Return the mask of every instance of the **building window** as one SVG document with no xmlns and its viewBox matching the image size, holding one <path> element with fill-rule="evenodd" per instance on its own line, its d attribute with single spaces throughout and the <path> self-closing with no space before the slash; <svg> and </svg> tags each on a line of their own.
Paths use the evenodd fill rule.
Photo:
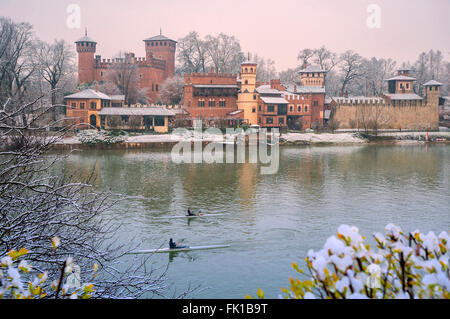
<svg viewBox="0 0 450 319">
<path fill-rule="evenodd" d="M 165 126 L 165 120 L 163 116 L 157 116 L 154 118 L 155 126 L 160 126 L 158 127 Z"/>
<path fill-rule="evenodd" d="M 198 107 L 204 107 L 205 103 L 204 100 L 198 100 Z"/>
<path fill-rule="evenodd" d="M 158 84 L 155 85 L 155 90 L 158 91 L 159 89 Z"/>
<path fill-rule="evenodd" d="M 154 43 L 152 41 L 151 46 L 154 46 Z"/>
<path fill-rule="evenodd" d="M 318 101 L 316 100 L 312 103 L 314 103 L 313 106 L 317 107 L 318 105 Z"/>
<path fill-rule="evenodd" d="M 301 112 L 301 106 L 298 106 L 297 110 L 298 108 L 298 112 Z"/>
<path fill-rule="evenodd" d="M 128 124 L 129 116 L 127 115 L 123 115 L 122 114 L 121 119 L 124 124 Z"/>
<path fill-rule="evenodd" d="M 284 119 L 285 118 L 281 117 L 279 119 L 279 124 L 284 124 Z"/>
<path fill-rule="evenodd" d="M 253 68 L 250 68 L 250 72 L 254 73 L 253 72 Z"/>
<path fill-rule="evenodd" d="M 154 84 L 152 82 L 152 91 L 154 91 Z"/>
<path fill-rule="evenodd" d="M 91 110 L 92 109 L 96 109 L 97 107 L 97 103 L 95 102 L 91 102 L 90 105 Z"/>
<path fill-rule="evenodd" d="M 293 106 L 290 106 L 290 112 L 293 112 Z"/>
<path fill-rule="evenodd" d="M 245 80 L 245 84 L 247 85 L 248 84 L 248 80 Z"/>
<path fill-rule="evenodd" d="M 259 108 L 259 110 L 260 112 L 262 108 L 260 104 L 258 110 Z"/>
<path fill-rule="evenodd" d="M 100 72 L 101 77 L 103 77 L 103 72 Z"/>
<path fill-rule="evenodd" d="M 256 112 L 256 108 L 254 106 L 252 109 L 252 113 L 255 113 Z"/>
<path fill-rule="evenodd" d="M 208 106 L 211 107 L 215 107 L 215 101 L 213 100 L 209 100 Z"/>
<path fill-rule="evenodd" d="M 85 103 L 81 102 L 83 103 L 80 103 L 80 109 L 84 109 L 85 107 Z"/>
<path fill-rule="evenodd" d="M 274 105 L 268 105 L 267 108 L 267 112 L 275 112 L 274 107 Z"/>
<path fill-rule="evenodd" d="M 253 95 L 253 99 L 256 100 L 257 98 L 257 96 L 255 95 Z"/>
<path fill-rule="evenodd" d="M 267 119 L 266 117 L 266 123 L 269 124 L 273 124 L 273 118 L 272 117 L 268 117 Z"/>
<path fill-rule="evenodd" d="M 304 111 L 307 112 L 308 112 L 308 106 L 305 106 Z"/>
<path fill-rule="evenodd" d="M 407 83 L 406 86 L 407 89 L 409 89 L 409 83 Z"/>
<path fill-rule="evenodd" d="M 225 107 L 226 105 L 226 100 L 220 100 L 219 103 L 219 107 Z"/>
<path fill-rule="evenodd" d="M 76 103 L 71 103 L 71 107 L 72 109 L 76 109 Z"/>
</svg>

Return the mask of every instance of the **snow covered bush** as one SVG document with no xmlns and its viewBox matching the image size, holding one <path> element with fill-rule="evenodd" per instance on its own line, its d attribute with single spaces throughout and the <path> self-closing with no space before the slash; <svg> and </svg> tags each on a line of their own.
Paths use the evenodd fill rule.
<svg viewBox="0 0 450 319">
<path fill-rule="evenodd" d="M 432 232 L 425 234 L 416 231 L 406 234 L 397 226 L 390 224 L 385 228 L 387 234 L 375 233 L 376 248 L 370 247 L 360 233 L 357 227 L 345 225 L 340 226 L 336 235 L 329 238 L 321 250 L 317 251 L 310 250 L 305 260 L 309 272 L 308 276 L 293 262 L 293 268 L 302 275 L 307 276 L 307 280 L 302 280 L 290 278 L 290 288 L 282 288 L 286 298 L 305 299 L 316 298 L 339 299 L 364 299 L 368 298 L 377 299 L 404 299 L 441 298 L 450 299 L 449 253 L 450 243 L 448 232 L 443 231 L 437 236 Z M 261 290 L 256 294 L 260 297 L 264 295 Z"/>
<path fill-rule="evenodd" d="M 61 266 L 61 272 L 59 278 L 48 284 L 48 271 L 41 272 L 36 269 L 26 260 L 21 258 L 30 252 L 26 249 L 22 247 L 19 251 L 11 250 L 4 256 L 0 257 L 0 299 L 42 299 L 50 296 L 54 298 L 87 299 L 91 297 L 95 286 L 91 283 L 79 284 L 79 287 L 72 287 L 67 282 L 63 283 L 65 278 L 72 273 L 72 267 L 80 267 L 72 263 L 73 259 L 70 257 L 65 260 Z M 52 238 L 53 249 L 57 250 L 59 238 Z M 93 270 L 95 274 L 99 266 L 94 265 Z M 53 290 L 49 295 L 48 289 Z"/>
<path fill-rule="evenodd" d="M 109 145 L 114 144 L 121 143 L 127 140 L 127 137 L 125 133 L 121 131 L 121 133 L 117 135 L 114 131 L 96 130 L 82 130 L 77 135 L 77 139 L 84 144 L 88 144 L 93 145 L 101 143 Z"/>
</svg>

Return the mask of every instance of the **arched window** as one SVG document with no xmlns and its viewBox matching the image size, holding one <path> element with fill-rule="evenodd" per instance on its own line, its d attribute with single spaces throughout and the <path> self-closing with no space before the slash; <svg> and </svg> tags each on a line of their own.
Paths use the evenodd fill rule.
<svg viewBox="0 0 450 319">
<path fill-rule="evenodd" d="M 245 72 L 248 73 L 248 69 L 246 68 L 245 67 Z"/>
<path fill-rule="evenodd" d="M 253 68 L 250 68 L 250 72 L 253 72 Z"/>
<path fill-rule="evenodd" d="M 245 84 L 247 85 L 248 84 L 248 80 L 245 80 Z"/>
</svg>

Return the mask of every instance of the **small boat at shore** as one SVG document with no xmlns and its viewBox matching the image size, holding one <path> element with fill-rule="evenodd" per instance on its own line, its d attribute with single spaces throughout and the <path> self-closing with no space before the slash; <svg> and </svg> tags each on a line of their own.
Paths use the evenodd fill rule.
<svg viewBox="0 0 450 319">
<path fill-rule="evenodd" d="M 155 218 L 158 219 L 172 219 L 189 218 L 197 218 L 210 217 L 214 217 L 219 216 L 230 215 L 227 213 L 220 213 L 216 214 L 204 214 L 189 216 L 190 215 L 177 216 L 159 217 Z"/>
<path fill-rule="evenodd" d="M 217 249 L 230 247 L 230 245 L 211 245 L 209 246 L 195 246 L 191 247 L 175 248 L 165 248 L 146 250 L 137 251 L 131 252 L 126 253 L 128 254 L 139 254 L 158 253 L 162 253 L 181 252 L 185 251 L 202 250 Z"/>
</svg>

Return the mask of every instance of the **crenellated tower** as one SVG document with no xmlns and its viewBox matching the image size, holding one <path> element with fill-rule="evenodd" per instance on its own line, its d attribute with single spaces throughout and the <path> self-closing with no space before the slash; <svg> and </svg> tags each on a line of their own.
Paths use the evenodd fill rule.
<svg viewBox="0 0 450 319">
<path fill-rule="evenodd" d="M 94 55 L 96 51 L 96 46 L 97 42 L 88 37 L 86 29 L 84 36 L 75 42 L 78 55 L 78 82 L 79 84 L 91 82 L 95 80 L 94 59 Z"/>
<path fill-rule="evenodd" d="M 153 58 L 162 60 L 166 61 L 166 67 L 164 77 L 165 78 L 173 76 L 175 73 L 175 58 L 176 46 L 177 42 L 166 37 L 160 31 L 160 35 L 159 35 L 143 40 L 145 44 L 146 58 L 149 62 Z"/>
</svg>

